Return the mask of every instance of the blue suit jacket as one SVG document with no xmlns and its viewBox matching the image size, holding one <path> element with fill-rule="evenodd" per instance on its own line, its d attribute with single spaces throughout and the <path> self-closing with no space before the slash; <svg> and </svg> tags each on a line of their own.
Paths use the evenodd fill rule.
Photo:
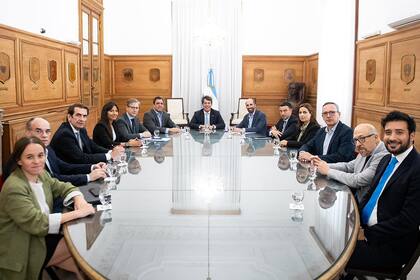
<svg viewBox="0 0 420 280">
<path fill-rule="evenodd" d="M 323 144 L 326 136 L 325 127 L 318 130 L 314 137 L 301 147 L 299 151 L 307 151 L 313 155 L 317 155 L 323 160 L 329 163 L 342 162 L 346 162 L 350 161 L 354 159 L 354 155 L 355 147 L 353 141 L 353 131 L 351 128 L 339 121 L 335 131 L 328 147 L 327 154 L 323 156 Z"/>
<path fill-rule="evenodd" d="M 245 128 L 246 133 L 247 132 L 254 132 L 258 133 L 262 135 L 266 135 L 267 127 L 267 123 L 265 114 L 261 111 L 255 110 L 251 128 L 248 128 L 249 118 L 249 113 L 245 115 L 243 119 L 237 126 L 239 128 Z"/>
<path fill-rule="evenodd" d="M 223 119 L 221 116 L 219 111 L 212 109 L 211 108 L 210 115 L 210 125 L 215 125 L 217 130 L 218 129 L 223 129 L 225 128 L 225 124 Z M 204 110 L 202 109 L 200 110 L 195 112 L 193 117 L 190 122 L 189 126 L 193 129 L 199 129 L 199 125 L 204 125 L 205 120 L 204 115 Z"/>
<path fill-rule="evenodd" d="M 76 136 L 75 136 L 71 127 L 68 122 L 63 122 L 54 135 L 50 144 L 59 158 L 69 163 L 91 163 L 106 162 L 106 154 L 108 150 L 100 146 L 95 143 L 88 137 L 86 129 L 80 129 L 80 134 L 81 140 L 83 144 L 83 150 L 79 147 Z"/>
<path fill-rule="evenodd" d="M 420 218 L 420 157 L 415 148 L 413 149 L 393 173 L 379 198 L 377 206 L 377 224 L 370 226 L 364 225 L 364 233 L 369 243 L 376 244 L 380 246 L 387 244 L 394 248 L 391 254 L 397 254 L 403 262 L 407 260 L 417 246 L 417 240 L 419 232 Z M 377 168 L 372 182 L 371 187 L 360 203 L 360 214 L 367 203 L 379 182 L 391 158 L 390 154 L 383 157 Z"/>
<path fill-rule="evenodd" d="M 65 182 L 69 182 L 76 186 L 86 185 L 88 183 L 86 174 L 89 174 L 91 171 L 91 164 L 70 164 L 58 158 L 53 149 L 49 146 L 47 147 L 48 153 L 47 159 L 51 170 L 46 163 L 45 167 L 52 177 L 56 178 L 61 181 Z"/>
</svg>

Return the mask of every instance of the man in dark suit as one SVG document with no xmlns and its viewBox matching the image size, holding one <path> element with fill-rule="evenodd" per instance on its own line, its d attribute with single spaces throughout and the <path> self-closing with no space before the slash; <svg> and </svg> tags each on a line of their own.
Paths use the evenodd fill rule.
<svg viewBox="0 0 420 280">
<path fill-rule="evenodd" d="M 204 129 L 206 126 L 212 129 L 225 129 L 225 124 L 221 116 L 219 111 L 212 109 L 212 98 L 209 96 L 203 96 L 201 101 L 203 109 L 195 112 L 193 117 L 190 122 L 189 126 L 193 129 Z"/>
<path fill-rule="evenodd" d="M 140 103 L 136 98 L 131 98 L 127 100 L 126 109 L 126 113 L 121 116 L 116 122 L 116 128 L 120 137 L 122 142 L 127 142 L 131 139 L 136 139 L 152 137 L 150 133 L 146 128 L 140 121 L 137 116 L 139 112 L 140 107 Z"/>
<path fill-rule="evenodd" d="M 256 110 L 256 103 L 254 99 L 248 98 L 245 103 L 248 113 L 244 117 L 242 121 L 232 130 L 235 132 L 254 132 L 262 135 L 266 135 L 266 127 L 267 123 L 265 114 L 263 112 Z"/>
<path fill-rule="evenodd" d="M 420 219 L 420 157 L 413 145 L 416 125 L 414 119 L 406 114 L 398 111 L 393 111 L 384 117 L 381 123 L 384 130 L 383 142 L 390 154 L 383 157 L 378 166 L 370 188 L 360 205 L 361 223 L 362 227 L 359 232 L 359 238 L 352 256 L 347 264 L 347 268 L 369 269 L 382 268 L 388 269 L 400 267 L 407 262 L 412 255 L 418 244 Z M 347 280 L 353 277 L 346 277 Z"/>
<path fill-rule="evenodd" d="M 340 121 L 340 114 L 338 105 L 332 102 L 326 102 L 322 108 L 322 116 L 326 124 L 326 127 L 319 129 L 313 138 L 299 149 L 299 159 L 309 161 L 315 156 L 328 163 L 343 162 L 347 162 L 353 159 L 355 147 L 353 141 L 353 133 L 352 129 Z"/>
<path fill-rule="evenodd" d="M 114 160 L 120 156 L 120 154 L 124 152 L 124 148 L 121 146 L 115 146 L 112 150 L 108 150 L 94 143 L 88 136 L 85 127 L 89 110 L 85 105 L 79 104 L 74 104 L 70 106 L 69 105 L 67 117 L 68 121 L 61 124 L 61 125 L 54 135 L 50 144 L 60 159 L 70 163 L 90 163 L 92 164 L 101 162 L 105 162 L 112 159 Z"/>
<path fill-rule="evenodd" d="M 156 130 L 160 130 L 160 133 L 171 134 L 180 132 L 180 128 L 176 126 L 176 124 L 170 119 L 170 115 L 164 111 L 164 102 L 163 98 L 158 96 L 154 98 L 153 103 L 153 108 L 149 111 L 144 114 L 144 125 L 152 134 Z"/>
<path fill-rule="evenodd" d="M 56 155 L 50 144 L 51 129 L 48 121 L 42 118 L 31 118 L 26 124 L 26 136 L 30 137 L 33 136 L 38 138 L 43 142 L 47 149 L 46 154 L 46 164 L 45 169 L 49 172 L 51 176 L 65 182 L 69 182 L 76 186 L 86 185 L 88 182 L 97 180 L 97 179 L 106 177 L 105 167 L 105 163 L 91 164 L 71 164 L 61 160 Z"/>
<path fill-rule="evenodd" d="M 291 103 L 286 101 L 280 104 L 279 109 L 280 114 L 281 118 L 280 119 L 275 126 L 271 127 L 269 132 L 269 136 L 277 138 L 280 140 L 286 139 L 291 136 L 297 133 L 297 128 L 298 118 L 292 114 L 293 110 L 293 107 Z"/>
</svg>

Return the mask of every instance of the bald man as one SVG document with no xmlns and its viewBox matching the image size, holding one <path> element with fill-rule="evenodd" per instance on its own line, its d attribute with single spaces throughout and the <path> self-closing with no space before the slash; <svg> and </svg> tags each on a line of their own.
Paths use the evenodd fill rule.
<svg viewBox="0 0 420 280">
<path fill-rule="evenodd" d="M 356 191 L 356 196 L 359 202 L 367 191 L 373 178 L 377 167 L 382 157 L 388 154 L 383 142 L 381 141 L 377 131 L 373 125 L 366 123 L 361 123 L 354 129 L 353 138 L 355 149 L 358 155 L 355 159 L 349 162 L 328 163 L 316 157 L 313 160 L 318 169 L 318 172 L 342 183 L 347 185 L 351 188 Z"/>
<path fill-rule="evenodd" d="M 257 133 L 265 136 L 267 128 L 266 127 L 267 124 L 266 115 L 262 112 L 256 109 L 256 102 L 253 98 L 248 98 L 245 103 L 248 114 L 245 115 L 243 119 L 233 130 L 234 132 L 251 133 Z"/>
</svg>

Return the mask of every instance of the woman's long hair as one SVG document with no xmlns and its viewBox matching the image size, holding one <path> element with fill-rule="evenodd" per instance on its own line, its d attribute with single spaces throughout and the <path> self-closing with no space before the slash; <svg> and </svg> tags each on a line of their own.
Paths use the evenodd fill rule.
<svg viewBox="0 0 420 280">
<path fill-rule="evenodd" d="M 299 109 L 303 107 L 307 109 L 311 115 L 309 123 L 314 123 L 318 124 L 317 120 L 316 122 L 314 111 L 312 106 L 308 103 L 303 103 L 299 106 L 298 115 L 298 120 L 299 128 L 302 127 L 303 123 L 300 119 L 299 114 Z"/>
<path fill-rule="evenodd" d="M 112 136 L 112 130 L 108 117 L 108 111 L 111 111 L 114 106 L 116 107 L 118 112 L 119 112 L 119 109 L 116 103 L 112 101 L 110 101 L 103 105 L 103 107 L 101 113 L 100 121 L 99 122 L 104 124 L 106 127 L 109 134 L 110 135 Z"/>
<path fill-rule="evenodd" d="M 3 177 L 5 181 L 7 178 L 18 166 L 17 162 L 19 161 L 24 151 L 29 144 L 38 144 L 42 146 L 45 153 L 45 147 L 43 143 L 39 138 L 35 137 L 21 137 L 15 144 L 13 152 L 5 165 L 3 169 Z"/>
</svg>

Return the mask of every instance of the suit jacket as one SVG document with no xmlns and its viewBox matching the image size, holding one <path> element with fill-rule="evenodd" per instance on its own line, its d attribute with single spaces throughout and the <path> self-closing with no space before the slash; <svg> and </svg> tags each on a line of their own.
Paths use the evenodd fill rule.
<svg viewBox="0 0 420 280">
<path fill-rule="evenodd" d="M 280 140 L 287 139 L 293 137 L 296 133 L 297 129 L 298 119 L 296 116 L 292 115 L 291 115 L 288 121 L 287 121 L 285 129 L 281 137 L 280 136 Z M 280 119 L 275 126 L 279 131 L 282 131 L 284 121 L 281 117 Z"/>
<path fill-rule="evenodd" d="M 70 183 L 76 186 L 86 185 L 88 183 L 86 174 L 89 174 L 91 171 L 91 164 L 70 164 L 58 158 L 53 149 L 49 146 L 47 147 L 48 153 L 47 159 L 51 170 L 46 163 L 45 167 L 52 177 L 56 178 L 61 181 Z"/>
<path fill-rule="evenodd" d="M 267 125 L 266 117 L 264 113 L 258 110 L 255 110 L 251 128 L 248 128 L 249 118 L 249 113 L 245 115 L 243 119 L 237 126 L 239 128 L 245 128 L 246 133 L 247 132 L 254 132 L 258 133 L 262 135 L 266 135 Z"/>
<path fill-rule="evenodd" d="M 339 121 L 328 147 L 327 154 L 323 156 L 323 145 L 326 135 L 325 127 L 319 129 L 315 136 L 300 148 L 299 151 L 307 151 L 313 155 L 317 155 L 321 159 L 329 163 L 340 162 L 348 162 L 354 158 L 354 153 L 355 147 L 353 141 L 353 132 L 351 128 Z"/>
<path fill-rule="evenodd" d="M 377 205 L 377 224 L 370 226 L 364 225 L 364 233 L 369 243 L 377 245 L 388 244 L 396 250 L 391 253 L 399 255 L 403 263 L 409 258 L 416 247 L 418 238 L 420 221 L 420 157 L 415 148 L 413 149 L 393 173 L 379 198 Z M 390 154 L 383 157 L 378 166 L 370 188 L 366 195 L 362 200 L 359 213 L 362 214 L 362 209 L 367 203 L 375 189 L 391 158 Z"/>
<path fill-rule="evenodd" d="M 211 108 L 210 115 L 210 125 L 215 125 L 217 130 L 218 129 L 224 129 L 225 127 L 225 123 L 219 111 L 212 109 Z M 190 122 L 189 125 L 192 129 L 199 129 L 199 125 L 204 125 L 205 119 L 204 114 L 204 110 L 202 109 L 200 110 L 195 112 L 193 117 Z"/>
<path fill-rule="evenodd" d="M 383 142 L 380 142 L 374 150 L 371 155 L 366 164 L 365 165 L 366 158 L 359 154 L 355 159 L 349 162 L 331 163 L 327 165 L 331 168 L 330 169 L 327 175 L 330 178 L 338 181 L 349 186 L 350 187 L 356 189 L 357 196 L 359 203 L 368 190 L 373 178 L 375 174 L 376 169 L 381 159 L 388 153 Z"/>
<path fill-rule="evenodd" d="M 112 136 L 109 132 L 106 125 L 102 122 L 98 122 L 95 127 L 93 131 L 93 141 L 98 145 L 108 150 L 112 150 L 115 145 L 119 145 L 120 143 L 120 136 L 116 127 L 115 122 L 113 122 L 113 127 L 116 135 L 116 139 L 114 142 Z"/>
<path fill-rule="evenodd" d="M 162 133 L 166 133 L 166 128 L 172 128 L 176 127 L 176 124 L 170 119 L 170 115 L 166 112 L 163 112 L 162 117 L 162 126 L 160 126 L 158 117 L 154 109 L 151 109 L 151 110 L 145 113 L 144 116 L 144 126 L 153 134 L 154 130 L 158 129 Z"/>
<path fill-rule="evenodd" d="M 48 233 L 49 225 L 49 220 L 48 215 L 42 213 L 36 197 L 25 176 L 19 167 L 8 178 L 5 182 L 0 197 L 0 279 L 37 279 L 40 272 L 46 256 L 46 250 L 45 237 Z M 47 171 L 38 177 L 42 183 L 46 201 L 51 211 L 53 203 L 53 199 L 60 197 L 65 197 L 71 192 L 77 190 L 77 188 L 68 183 L 63 183 L 56 179 L 50 177 Z"/>
<path fill-rule="evenodd" d="M 131 139 L 140 138 L 139 134 L 147 130 L 146 128 L 140 121 L 136 116 L 134 119 L 134 127 L 132 127 L 132 125 L 128 115 L 125 112 L 115 123 L 116 132 L 119 136 L 121 142 L 126 142 L 130 140 Z"/>
<path fill-rule="evenodd" d="M 83 144 L 83 151 L 79 146 L 77 139 L 73 132 L 72 128 L 68 122 L 63 122 L 54 135 L 50 144 L 59 158 L 69 163 L 90 163 L 94 164 L 100 162 L 106 162 L 106 154 L 108 150 L 100 146 L 95 143 L 88 137 L 86 129 L 80 129 L 80 134 L 81 140 Z"/>
<path fill-rule="evenodd" d="M 320 128 L 319 124 L 316 122 L 310 122 L 303 133 L 302 137 L 301 137 L 300 141 L 297 141 L 298 138 L 300 133 L 300 128 L 297 127 L 297 128 L 294 135 L 287 138 L 287 147 L 299 148 L 313 138 L 316 134 Z"/>
</svg>

